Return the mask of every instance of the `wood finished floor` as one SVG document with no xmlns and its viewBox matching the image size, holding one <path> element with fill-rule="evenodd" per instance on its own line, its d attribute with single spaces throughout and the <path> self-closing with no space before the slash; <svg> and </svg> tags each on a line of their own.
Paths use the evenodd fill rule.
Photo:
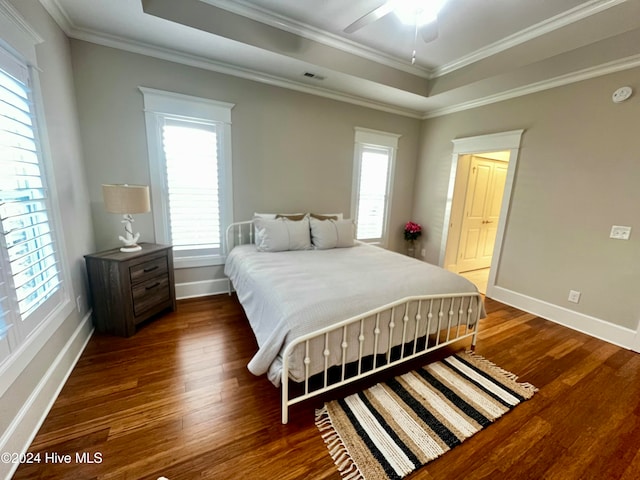
<svg viewBox="0 0 640 480">
<path fill-rule="evenodd" d="M 279 391 L 263 377 L 253 377 L 245 367 L 257 347 L 241 309 L 234 297 L 221 296 L 179 302 L 178 310 L 143 326 L 135 336 L 127 339 L 94 334 L 28 452 L 71 454 L 78 452 L 101 453 L 102 463 L 59 465 L 21 465 L 14 479 L 155 479 L 162 474 L 172 480 L 201 479 L 340 479 L 314 424 L 314 411 L 322 402 L 313 400 L 293 407 L 289 425 L 280 425 Z M 482 321 L 477 352 L 539 387 L 537 395 L 451 451 L 407 478 L 414 479 L 640 479 L 640 355 L 487 299 L 488 318 Z"/>
</svg>

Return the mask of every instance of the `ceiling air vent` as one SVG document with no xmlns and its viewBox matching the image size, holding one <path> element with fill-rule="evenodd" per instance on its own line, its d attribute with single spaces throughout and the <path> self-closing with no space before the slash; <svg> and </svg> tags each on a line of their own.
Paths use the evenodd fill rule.
<svg viewBox="0 0 640 480">
<path fill-rule="evenodd" d="M 326 77 L 310 72 L 305 72 L 303 75 L 303 76 L 311 79 L 320 80 L 324 80 Z"/>
</svg>

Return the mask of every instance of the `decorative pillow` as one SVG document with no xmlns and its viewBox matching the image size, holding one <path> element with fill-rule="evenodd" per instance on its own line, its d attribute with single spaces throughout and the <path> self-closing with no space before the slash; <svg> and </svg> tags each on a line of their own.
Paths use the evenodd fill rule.
<svg viewBox="0 0 640 480">
<path fill-rule="evenodd" d="M 305 250 L 311 248 L 309 222 L 308 218 L 305 218 L 300 221 L 292 221 L 285 218 L 273 219 L 269 219 L 257 217 L 254 221 L 256 240 L 255 240 L 257 251 L 274 252 L 292 250 Z"/>
<path fill-rule="evenodd" d="M 304 219 L 307 215 L 305 213 L 302 213 L 298 214 L 276 214 L 275 219 L 284 218 L 293 221 L 300 221 Z"/>
<path fill-rule="evenodd" d="M 284 217 L 286 218 L 291 217 L 296 217 L 300 216 L 299 220 L 300 219 L 305 218 L 303 217 L 307 214 L 303 213 L 295 213 L 291 214 L 287 213 L 256 213 L 258 212 L 254 213 L 254 218 L 277 219 L 275 218 Z M 295 220 L 295 218 L 291 219 Z"/>
<path fill-rule="evenodd" d="M 319 220 L 312 217 L 310 220 L 312 244 L 318 249 L 325 249 L 351 247 L 354 246 L 355 230 L 355 226 L 352 220 Z"/>
<path fill-rule="evenodd" d="M 310 216 L 318 220 L 342 220 L 343 218 L 343 214 L 341 213 L 329 214 L 322 214 L 310 213 Z"/>
</svg>

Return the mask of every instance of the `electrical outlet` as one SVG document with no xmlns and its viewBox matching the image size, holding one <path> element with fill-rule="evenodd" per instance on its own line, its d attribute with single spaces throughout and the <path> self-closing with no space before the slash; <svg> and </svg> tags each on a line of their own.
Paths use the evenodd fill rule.
<svg viewBox="0 0 640 480">
<path fill-rule="evenodd" d="M 619 226 L 615 225 L 611 227 L 610 238 L 624 240 L 628 240 L 630 237 L 631 227 L 627 226 Z"/>
<path fill-rule="evenodd" d="M 581 294 L 581 292 L 573 290 L 570 290 L 568 298 L 568 301 L 574 303 L 579 303 Z"/>
<path fill-rule="evenodd" d="M 426 249 L 422 248 L 424 249 L 421 249 L 421 256 L 424 257 L 426 256 Z"/>
</svg>

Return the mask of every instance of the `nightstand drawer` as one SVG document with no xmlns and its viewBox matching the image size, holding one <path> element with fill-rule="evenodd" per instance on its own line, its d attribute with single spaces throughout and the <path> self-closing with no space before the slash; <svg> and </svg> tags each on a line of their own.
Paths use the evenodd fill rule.
<svg viewBox="0 0 640 480">
<path fill-rule="evenodd" d="M 170 300 L 171 296 L 169 286 L 169 280 L 168 275 L 161 275 L 150 279 L 144 283 L 140 283 L 132 287 L 134 315 L 138 316 L 144 313 L 145 311 L 162 303 Z"/>
<path fill-rule="evenodd" d="M 165 273 L 168 271 L 167 259 L 166 255 L 152 260 L 129 267 L 131 283 L 135 284 L 149 280 L 149 279 Z"/>
</svg>

